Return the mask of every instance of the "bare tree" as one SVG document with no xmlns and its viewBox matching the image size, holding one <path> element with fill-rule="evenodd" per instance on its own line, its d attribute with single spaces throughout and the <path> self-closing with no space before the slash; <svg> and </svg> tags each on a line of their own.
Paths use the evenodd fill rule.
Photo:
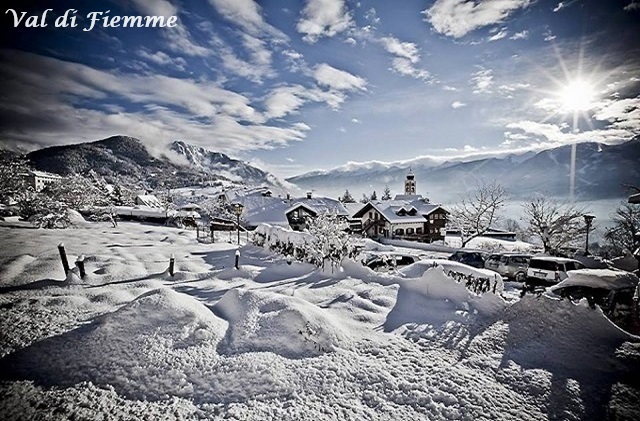
<svg viewBox="0 0 640 421">
<path fill-rule="evenodd" d="M 636 233 L 640 232 L 640 205 L 636 205 L 627 203 L 622 203 L 618 208 L 612 218 L 614 225 L 613 227 L 607 227 L 605 231 L 604 238 L 607 244 L 612 247 L 612 252 L 616 255 L 622 255 L 626 250 L 633 252 L 638 246 L 634 237 Z"/>
<path fill-rule="evenodd" d="M 577 244 L 583 241 L 583 237 L 586 232 L 586 226 L 583 220 L 583 215 L 588 212 L 583 208 L 570 204 L 558 201 L 542 195 L 538 195 L 529 199 L 524 206 L 524 219 L 527 224 L 527 230 L 532 236 L 540 238 L 546 253 L 555 252 L 562 248 L 572 244 Z"/>
<path fill-rule="evenodd" d="M 485 183 L 480 183 L 474 192 L 463 198 L 461 202 L 451 208 L 448 217 L 449 222 L 452 227 L 460 231 L 460 234 L 463 248 L 473 239 L 486 233 L 492 225 L 496 222 L 499 210 L 503 207 L 507 197 L 504 187 L 496 183 L 487 184 Z"/>
</svg>

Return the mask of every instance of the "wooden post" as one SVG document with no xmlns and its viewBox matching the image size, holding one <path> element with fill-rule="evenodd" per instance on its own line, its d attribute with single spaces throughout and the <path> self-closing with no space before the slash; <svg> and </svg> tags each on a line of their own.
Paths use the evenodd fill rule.
<svg viewBox="0 0 640 421">
<path fill-rule="evenodd" d="M 81 279 L 84 279 L 86 275 L 86 273 L 84 263 L 85 257 L 86 256 L 82 255 L 78 257 L 75 263 L 78 268 L 80 275 Z"/>
<path fill-rule="evenodd" d="M 174 254 L 171 254 L 170 258 L 169 267 L 169 272 L 171 276 L 174 276 L 174 272 L 175 258 Z"/>
<path fill-rule="evenodd" d="M 235 269 L 239 269 L 239 265 L 240 251 L 238 250 L 236 250 L 235 255 Z"/>
<path fill-rule="evenodd" d="M 214 226 L 212 223 L 210 226 L 211 243 L 215 243 Z"/>
<path fill-rule="evenodd" d="M 199 225 L 196 225 L 196 229 L 197 239 L 199 239 L 199 235 L 200 231 L 199 229 Z"/>
<path fill-rule="evenodd" d="M 58 248 L 64 271 L 66 276 L 69 273 L 70 269 L 63 242 L 58 245 Z"/>
</svg>

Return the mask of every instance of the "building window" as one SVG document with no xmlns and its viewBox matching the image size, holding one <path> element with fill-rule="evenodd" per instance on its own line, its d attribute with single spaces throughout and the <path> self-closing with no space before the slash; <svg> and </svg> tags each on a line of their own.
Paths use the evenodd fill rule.
<svg viewBox="0 0 640 421">
<path fill-rule="evenodd" d="M 369 219 L 372 219 L 373 217 L 373 213 L 371 212 L 369 212 Z"/>
<path fill-rule="evenodd" d="M 400 228 L 398 228 L 395 230 L 395 234 L 398 235 L 404 235 L 404 229 Z"/>
<path fill-rule="evenodd" d="M 416 228 L 416 234 L 422 234 L 422 228 Z"/>
<path fill-rule="evenodd" d="M 409 235 L 410 235 L 414 233 L 414 229 L 412 228 L 407 228 L 406 232 L 408 236 Z"/>
</svg>

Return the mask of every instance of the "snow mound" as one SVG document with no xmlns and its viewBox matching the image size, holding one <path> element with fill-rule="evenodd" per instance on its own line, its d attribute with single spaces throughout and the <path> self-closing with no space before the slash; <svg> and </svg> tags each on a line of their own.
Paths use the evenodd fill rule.
<svg viewBox="0 0 640 421">
<path fill-rule="evenodd" d="M 252 352 L 272 352 L 289 358 L 301 358 L 319 355 L 347 345 L 347 336 L 339 325 L 326 313 L 316 306 L 302 299 L 270 292 L 234 289 L 227 292 L 214 307 L 214 311 L 230 323 L 225 340 L 220 347 L 221 352 L 229 354 Z"/>
<path fill-rule="evenodd" d="M 494 294 L 488 293 L 481 295 L 477 295 L 468 290 L 464 284 L 456 282 L 446 275 L 444 267 L 438 266 L 426 270 L 421 278 L 406 279 L 402 281 L 394 308 L 388 315 L 384 326 L 386 331 L 392 331 L 405 324 L 420 325 L 428 325 L 436 329 L 451 321 L 463 325 L 468 325 L 485 320 L 491 320 L 505 309 L 507 305 L 502 298 Z"/>
<path fill-rule="evenodd" d="M 226 324 L 196 299 L 168 289 L 163 288 L 147 292 L 114 312 L 100 317 L 94 322 L 61 335 L 46 339 L 0 360 L 0 371 L 11 378 L 22 378 L 32 380 L 47 386 L 69 386 L 82 382 L 90 381 L 98 385 L 111 386 L 121 394 L 138 399 L 163 399 L 170 395 L 183 396 L 193 396 L 193 385 L 199 382 L 199 372 L 196 368 L 204 355 L 213 360 L 217 358 L 215 347 L 226 331 Z"/>
<path fill-rule="evenodd" d="M 491 290 L 493 291 L 494 282 L 496 284 L 495 293 L 500 294 L 504 289 L 504 283 L 501 276 L 497 272 L 487 269 L 480 269 L 455 261 L 440 259 L 424 259 L 407 266 L 398 271 L 401 275 L 407 278 L 416 278 L 420 277 L 428 270 L 435 266 L 442 268 L 445 273 L 454 272 L 468 276 L 472 276 L 475 278 L 484 278 L 489 279 L 491 286 Z"/>
</svg>

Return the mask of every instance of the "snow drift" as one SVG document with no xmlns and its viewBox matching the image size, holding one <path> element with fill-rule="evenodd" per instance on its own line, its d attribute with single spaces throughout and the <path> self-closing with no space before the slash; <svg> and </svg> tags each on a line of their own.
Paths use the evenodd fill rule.
<svg viewBox="0 0 640 421">
<path fill-rule="evenodd" d="M 229 328 L 224 341 L 219 347 L 220 352 L 231 354 L 246 352 L 272 352 L 286 357 L 297 358 L 319 355 L 347 345 L 347 336 L 333 319 L 319 308 L 305 300 L 270 292 L 234 289 L 227 292 L 214 307 L 214 311 L 229 322 Z"/>
</svg>

